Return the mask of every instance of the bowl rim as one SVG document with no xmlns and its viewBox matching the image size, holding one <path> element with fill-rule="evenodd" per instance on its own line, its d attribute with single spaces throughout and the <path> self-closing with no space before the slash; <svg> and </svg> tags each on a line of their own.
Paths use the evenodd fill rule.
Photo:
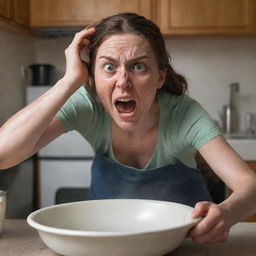
<svg viewBox="0 0 256 256">
<path fill-rule="evenodd" d="M 55 205 L 50 206 L 39 209 L 29 214 L 27 218 L 27 223 L 38 231 L 66 236 L 87 237 L 103 237 L 101 238 L 111 237 L 132 236 L 137 235 L 154 234 L 159 232 L 163 232 L 174 231 L 185 228 L 189 229 L 196 225 L 202 218 L 198 218 L 192 219 L 187 223 L 176 226 L 171 228 L 163 228 L 155 230 L 141 231 L 132 231 L 134 232 L 129 231 L 125 232 L 126 231 L 88 231 L 74 230 L 70 229 L 58 228 L 40 224 L 34 220 L 34 217 L 40 213 L 48 210 L 52 208 L 57 208 L 62 207 L 65 205 L 72 205 L 84 203 L 88 202 L 111 201 L 109 200 L 115 201 L 119 200 L 120 201 L 128 200 L 131 201 L 131 200 L 152 202 L 162 204 L 173 204 L 178 205 L 192 209 L 194 208 L 187 205 L 182 204 L 173 202 L 156 200 L 146 199 L 102 199 L 100 200 L 94 200 L 82 201 L 66 203 Z"/>
</svg>

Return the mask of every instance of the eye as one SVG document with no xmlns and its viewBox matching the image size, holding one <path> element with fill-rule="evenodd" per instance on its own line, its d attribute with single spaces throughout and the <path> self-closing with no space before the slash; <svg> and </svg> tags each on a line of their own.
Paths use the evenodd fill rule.
<svg viewBox="0 0 256 256">
<path fill-rule="evenodd" d="M 105 64 L 103 67 L 105 71 L 109 72 L 114 70 L 114 66 L 111 64 Z"/>
<path fill-rule="evenodd" d="M 133 67 L 133 70 L 138 71 L 144 71 L 146 69 L 144 64 L 140 63 L 135 63 L 137 64 L 133 65 L 132 69 Z"/>
</svg>

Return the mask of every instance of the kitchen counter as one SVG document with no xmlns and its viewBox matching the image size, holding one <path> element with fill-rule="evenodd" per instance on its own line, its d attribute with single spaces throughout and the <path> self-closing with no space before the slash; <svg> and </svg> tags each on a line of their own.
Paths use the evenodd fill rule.
<svg viewBox="0 0 256 256">
<path fill-rule="evenodd" d="M 255 150 L 256 146 L 256 138 L 252 139 L 237 139 L 227 138 L 226 136 L 227 141 L 231 146 L 244 160 L 249 161 L 256 161 L 256 154 Z"/>
<path fill-rule="evenodd" d="M 238 223 L 231 229 L 230 238 L 226 242 L 214 245 L 200 245 L 193 243 L 190 239 L 186 239 L 182 245 L 171 253 L 168 254 L 168 256 L 218 256 L 256 256 L 256 223 Z M 58 255 L 44 245 L 39 236 L 36 230 L 32 229 L 27 223 L 26 220 L 6 220 L 3 233 L 0 237 L 0 256 L 56 256 Z"/>
</svg>

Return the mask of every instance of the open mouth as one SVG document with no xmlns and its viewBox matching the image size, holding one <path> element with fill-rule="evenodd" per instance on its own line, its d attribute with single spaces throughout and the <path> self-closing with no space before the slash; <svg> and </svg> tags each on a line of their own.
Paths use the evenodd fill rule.
<svg viewBox="0 0 256 256">
<path fill-rule="evenodd" d="M 120 114 L 129 114 L 134 112 L 136 107 L 136 102 L 134 100 L 128 99 L 119 99 L 121 100 L 117 100 L 115 103 L 117 110 Z"/>
</svg>

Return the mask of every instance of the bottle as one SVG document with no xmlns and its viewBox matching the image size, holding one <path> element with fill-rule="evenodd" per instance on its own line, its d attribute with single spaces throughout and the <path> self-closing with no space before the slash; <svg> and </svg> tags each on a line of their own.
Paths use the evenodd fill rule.
<svg viewBox="0 0 256 256">
<path fill-rule="evenodd" d="M 224 105 L 223 108 L 223 127 L 224 133 L 230 134 L 234 132 L 235 130 L 235 126 L 234 128 L 235 122 L 235 107 L 229 104 L 230 105 Z"/>
</svg>

